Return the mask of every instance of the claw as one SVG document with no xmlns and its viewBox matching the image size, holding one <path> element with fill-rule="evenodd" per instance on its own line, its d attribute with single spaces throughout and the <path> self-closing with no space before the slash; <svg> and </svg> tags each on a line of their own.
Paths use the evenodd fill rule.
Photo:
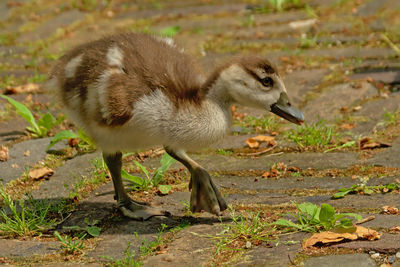
<svg viewBox="0 0 400 267">
<path fill-rule="evenodd" d="M 130 199 L 128 200 L 130 201 L 125 201 L 120 203 L 118 207 L 119 209 L 123 214 L 125 216 L 132 219 L 142 221 L 147 220 L 154 216 L 170 216 L 170 213 L 166 211 L 146 205 L 140 204 L 138 203 L 145 203 L 143 202 L 137 202 Z"/>
<path fill-rule="evenodd" d="M 217 188 L 213 182 L 210 176 L 203 168 L 198 168 L 193 171 L 191 180 L 192 190 L 190 202 L 191 210 L 193 212 L 199 212 L 203 210 L 220 216 L 223 210 L 227 209 L 227 205 Z"/>
</svg>

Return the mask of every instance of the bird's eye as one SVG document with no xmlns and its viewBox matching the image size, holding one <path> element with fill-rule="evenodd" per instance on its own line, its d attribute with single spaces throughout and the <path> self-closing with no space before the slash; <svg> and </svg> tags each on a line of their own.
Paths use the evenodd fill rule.
<svg viewBox="0 0 400 267">
<path fill-rule="evenodd" d="M 272 87 L 274 84 L 274 82 L 272 78 L 270 77 L 266 77 L 262 79 L 261 80 L 261 84 L 262 82 L 263 86 L 268 87 Z"/>
</svg>

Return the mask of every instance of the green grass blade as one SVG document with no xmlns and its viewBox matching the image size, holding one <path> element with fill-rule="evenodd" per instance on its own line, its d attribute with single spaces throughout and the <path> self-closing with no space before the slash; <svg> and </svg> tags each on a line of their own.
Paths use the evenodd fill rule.
<svg viewBox="0 0 400 267">
<path fill-rule="evenodd" d="M 57 143 L 63 140 L 73 138 L 78 138 L 78 135 L 75 133 L 69 130 L 64 130 L 60 132 L 59 132 L 51 139 L 50 143 L 46 149 L 47 150 L 48 150 L 52 147 Z"/>
<path fill-rule="evenodd" d="M 39 127 L 36 122 L 34 117 L 30 110 L 23 104 L 5 95 L 0 95 L 1 98 L 8 100 L 10 104 L 14 106 L 18 114 L 24 118 L 33 128 L 36 133 L 40 133 L 40 131 Z"/>
</svg>

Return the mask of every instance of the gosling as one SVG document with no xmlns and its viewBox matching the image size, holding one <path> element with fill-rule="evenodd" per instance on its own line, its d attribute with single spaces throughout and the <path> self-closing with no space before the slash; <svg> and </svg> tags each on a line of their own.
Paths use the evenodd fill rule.
<svg viewBox="0 0 400 267">
<path fill-rule="evenodd" d="M 191 191 L 190 206 L 192 212 L 206 211 L 218 215 L 228 207 L 207 171 L 187 155 L 185 151 L 194 151 L 219 141 L 230 130 L 232 120 L 230 108 L 233 103 L 264 109 L 299 125 L 304 119 L 303 114 L 290 104 L 285 86 L 276 69 L 265 58 L 257 56 L 249 56 L 237 58 L 218 68 L 206 79 L 199 72 L 196 63 L 169 39 L 134 33 L 126 33 L 111 36 L 79 46 L 62 57 L 51 72 L 50 81 L 56 89 L 67 115 L 92 138 L 101 149 L 112 178 L 119 210 L 127 217 L 138 220 L 146 220 L 153 216 L 169 215 L 166 211 L 132 200 L 125 191 L 121 177 L 122 155 L 121 151 L 125 151 L 149 148 L 158 145 L 163 145 L 167 153 L 180 162 L 189 170 L 191 176 L 189 187 Z"/>
</svg>

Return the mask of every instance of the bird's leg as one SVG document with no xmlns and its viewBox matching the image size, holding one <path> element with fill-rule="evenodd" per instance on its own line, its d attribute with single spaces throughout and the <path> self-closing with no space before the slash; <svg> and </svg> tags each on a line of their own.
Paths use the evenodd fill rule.
<svg viewBox="0 0 400 267">
<path fill-rule="evenodd" d="M 121 177 L 122 159 L 122 152 L 118 152 L 114 154 L 103 153 L 103 158 L 109 169 L 112 178 L 115 191 L 115 195 L 118 205 L 119 210 L 127 217 L 137 220 L 146 220 L 154 216 L 165 216 L 169 215 L 169 213 L 156 208 L 151 207 L 142 202 L 138 202 L 131 199 L 127 194 L 124 188 Z"/>
<path fill-rule="evenodd" d="M 227 209 L 227 205 L 225 201 L 215 185 L 207 171 L 189 157 L 184 151 L 180 150 L 175 151 L 171 149 L 166 147 L 165 149 L 167 153 L 187 167 L 191 174 L 191 178 L 190 180 L 189 187 L 192 191 L 190 199 L 190 206 L 192 212 L 199 212 L 202 210 L 218 215 L 221 215 L 221 211 Z"/>
</svg>

